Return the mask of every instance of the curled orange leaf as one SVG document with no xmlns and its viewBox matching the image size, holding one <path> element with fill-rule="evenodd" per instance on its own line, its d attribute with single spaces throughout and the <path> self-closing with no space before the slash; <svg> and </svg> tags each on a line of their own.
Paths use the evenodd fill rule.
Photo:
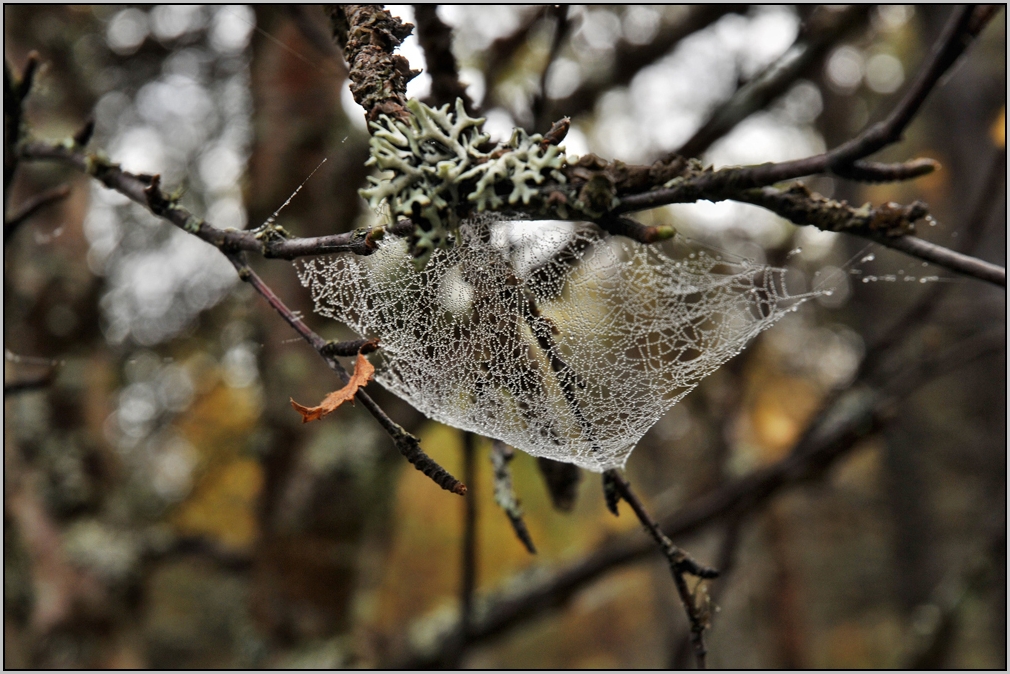
<svg viewBox="0 0 1010 674">
<path fill-rule="evenodd" d="M 307 407 L 299 404 L 291 398 L 292 407 L 301 414 L 304 423 L 320 419 L 333 412 L 342 404 L 348 400 L 352 400 L 359 388 L 365 386 L 372 378 L 374 374 L 374 366 L 360 353 L 358 353 L 354 371 L 349 381 L 343 388 L 328 394 L 319 406 L 313 407 Z"/>
</svg>

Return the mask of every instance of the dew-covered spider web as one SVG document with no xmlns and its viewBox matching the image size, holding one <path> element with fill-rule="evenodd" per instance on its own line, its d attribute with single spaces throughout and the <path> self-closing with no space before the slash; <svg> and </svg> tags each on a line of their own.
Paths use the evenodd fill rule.
<svg viewBox="0 0 1010 674">
<path fill-rule="evenodd" d="M 432 419 L 505 442 L 530 454 L 568 462 L 596 471 L 622 466 L 642 435 L 705 377 L 743 349 L 748 341 L 812 295 L 789 295 L 784 288 L 784 270 L 737 260 L 723 260 L 718 254 L 692 249 L 682 241 L 667 242 L 665 251 L 621 237 L 612 237 L 585 223 L 504 221 L 499 216 L 464 222 L 457 245 L 435 251 L 424 270 L 416 271 L 405 239 L 387 236 L 372 256 L 345 254 L 299 263 L 301 283 L 310 288 L 317 312 L 344 323 L 364 338 L 380 338 L 380 350 L 371 356 L 378 382 Z"/>
</svg>

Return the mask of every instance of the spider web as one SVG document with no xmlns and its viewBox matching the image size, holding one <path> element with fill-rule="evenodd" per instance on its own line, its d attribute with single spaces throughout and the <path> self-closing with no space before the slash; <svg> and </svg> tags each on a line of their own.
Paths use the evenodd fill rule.
<svg viewBox="0 0 1010 674">
<path fill-rule="evenodd" d="M 505 442 L 532 455 L 568 462 L 594 471 L 623 466 L 638 440 L 663 414 L 758 334 L 813 294 L 789 296 L 784 287 L 785 270 L 746 262 L 730 262 L 675 241 L 667 252 L 620 237 L 607 236 L 588 223 L 504 221 L 497 215 L 465 221 L 456 246 L 436 250 L 422 272 L 414 268 L 406 239 L 388 236 L 372 256 L 338 255 L 299 263 L 299 279 L 310 289 L 317 312 L 346 324 L 364 338 L 380 338 L 381 349 L 371 357 L 379 383 L 432 419 Z"/>
</svg>

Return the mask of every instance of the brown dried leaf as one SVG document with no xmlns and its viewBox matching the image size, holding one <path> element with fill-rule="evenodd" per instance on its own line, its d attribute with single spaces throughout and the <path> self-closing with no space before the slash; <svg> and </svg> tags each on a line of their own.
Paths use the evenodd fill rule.
<svg viewBox="0 0 1010 674">
<path fill-rule="evenodd" d="M 349 381 L 344 387 L 336 391 L 329 393 L 319 406 L 313 407 L 303 406 L 291 399 L 291 403 L 294 409 L 302 415 L 304 423 L 320 419 L 333 412 L 342 404 L 348 400 L 352 400 L 359 388 L 366 385 L 374 376 L 374 366 L 359 352 L 356 360 L 354 372 Z"/>
</svg>

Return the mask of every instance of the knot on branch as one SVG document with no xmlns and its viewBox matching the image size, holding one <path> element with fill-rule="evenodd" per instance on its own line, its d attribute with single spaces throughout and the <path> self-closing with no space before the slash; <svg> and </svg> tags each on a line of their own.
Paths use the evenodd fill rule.
<svg viewBox="0 0 1010 674">
<path fill-rule="evenodd" d="M 367 121 L 373 122 L 386 115 L 393 119 L 406 120 L 411 115 L 406 109 L 406 87 L 408 82 L 419 74 L 420 70 L 411 70 L 407 58 L 392 53 L 413 30 L 412 24 L 402 22 L 377 5 L 331 5 L 329 9 L 334 38 L 342 50 L 349 67 L 350 87 L 355 101 L 365 109 Z"/>
<path fill-rule="evenodd" d="M 913 234 L 915 230 L 914 222 L 925 217 L 929 214 L 928 208 L 924 202 L 917 200 L 909 205 L 902 205 L 895 202 L 888 202 L 874 209 L 870 209 L 870 214 L 866 226 L 869 231 L 882 234 L 891 237 Z"/>
</svg>

